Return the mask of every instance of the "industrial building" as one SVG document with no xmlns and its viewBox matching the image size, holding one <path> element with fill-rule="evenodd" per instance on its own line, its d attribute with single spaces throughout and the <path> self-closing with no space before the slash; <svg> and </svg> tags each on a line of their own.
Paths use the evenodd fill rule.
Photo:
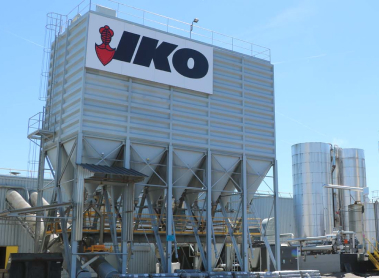
<svg viewBox="0 0 379 278">
<path fill-rule="evenodd" d="M 29 119 L 28 137 L 36 148 L 37 174 L 32 179 L 13 176 L 0 176 L 0 210 L 3 252 L 1 259 L 11 272 L 20 273 L 32 260 L 49 261 L 48 271 L 71 277 L 149 277 L 246 277 L 320 277 L 320 272 L 338 271 L 366 266 L 379 269 L 379 255 L 375 247 L 376 241 L 377 203 L 369 203 L 365 177 L 364 155 L 362 150 L 341 148 L 324 143 L 301 143 L 293 146 L 293 198 L 281 196 L 278 189 L 276 150 L 274 68 L 270 61 L 270 49 L 197 26 L 198 19 L 188 23 L 112 1 L 105 6 L 84 0 L 67 15 L 49 13 L 47 17 L 46 43 L 41 98 L 45 104 L 43 110 Z M 270 190 L 267 194 L 257 191 L 262 183 Z"/>
</svg>

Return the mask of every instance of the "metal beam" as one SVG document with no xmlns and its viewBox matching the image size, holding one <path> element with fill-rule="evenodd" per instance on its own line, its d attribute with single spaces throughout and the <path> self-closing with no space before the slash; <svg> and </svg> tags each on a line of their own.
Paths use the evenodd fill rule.
<svg viewBox="0 0 379 278">
<path fill-rule="evenodd" d="M 274 198 L 274 211 L 275 231 L 275 252 L 276 266 L 276 270 L 279 271 L 281 270 L 281 263 L 280 254 L 281 256 L 280 249 L 281 246 L 280 241 L 280 229 L 279 224 L 280 226 L 279 219 L 279 200 L 278 179 L 278 164 L 277 160 L 275 160 L 274 169 Z"/>
<path fill-rule="evenodd" d="M 111 208 L 108 194 L 107 189 L 104 188 L 103 191 L 106 208 L 107 214 L 108 214 L 108 218 L 110 229 L 112 240 L 113 245 L 115 253 L 119 254 L 119 248 L 117 240 L 117 236 L 116 225 L 115 215 Z M 116 255 L 117 262 L 119 267 L 117 268 L 121 268 L 119 256 L 120 255 Z"/>
<path fill-rule="evenodd" d="M 249 271 L 248 266 L 248 248 L 249 244 L 248 237 L 250 237 L 248 223 L 247 218 L 248 220 L 248 202 L 247 198 L 248 193 L 247 186 L 247 162 L 246 155 L 243 155 L 242 164 L 242 193 L 241 198 L 242 196 L 242 249 L 241 247 L 242 259 L 243 263 L 241 267 L 241 271 L 247 272 Z"/>
<path fill-rule="evenodd" d="M 233 228 L 232 228 L 228 218 L 222 198 L 220 198 L 220 204 L 223 215 L 226 219 L 225 223 L 227 224 L 229 235 L 232 240 L 232 243 L 236 253 L 238 261 L 241 267 L 242 265 L 243 267 L 243 263 L 242 259 L 241 254 L 238 249 L 238 245 L 233 232 Z M 243 244 L 245 243 L 244 241 Z M 244 269 L 243 271 L 245 271 Z"/>
<path fill-rule="evenodd" d="M 69 202 L 65 202 L 65 203 L 49 205 L 45 206 L 38 207 L 34 207 L 22 209 L 12 210 L 8 211 L 4 211 L 0 213 L 0 217 L 13 216 L 20 216 L 17 214 L 23 214 L 32 213 L 41 212 L 52 209 L 58 208 L 62 206 L 69 206 L 73 203 Z"/>
<path fill-rule="evenodd" d="M 211 201 L 212 201 L 211 197 L 212 191 L 212 178 L 211 174 L 212 168 L 212 161 L 211 152 L 208 148 L 207 156 L 206 173 L 207 183 L 206 204 L 206 241 L 207 263 L 207 267 L 206 271 L 212 271 L 212 206 Z"/>
<path fill-rule="evenodd" d="M 202 244 L 200 238 L 198 234 L 198 227 L 195 222 L 193 216 L 190 211 L 191 211 L 190 207 L 188 204 L 188 199 L 189 198 L 185 197 L 186 209 L 186 213 L 191 222 L 191 224 L 193 228 L 194 234 L 200 253 L 201 257 L 204 267 L 204 269 L 208 269 L 207 262 Z"/>
<path fill-rule="evenodd" d="M 167 273 L 166 266 L 167 266 L 164 252 L 161 240 L 158 230 L 157 222 L 156 221 L 155 216 L 150 199 L 150 198 L 148 195 L 148 193 L 146 193 L 146 199 L 148 207 L 151 220 L 152 224 L 152 226 L 158 249 L 161 259 L 161 265 L 164 272 Z"/>
<path fill-rule="evenodd" d="M 265 246 L 268 251 L 269 257 L 273 263 L 274 266 L 276 266 L 276 260 L 272 251 L 269 243 L 265 234 L 266 231 L 262 229 L 261 230 L 261 236 L 264 242 Z M 257 218 L 258 218 L 255 212 L 256 211 L 255 206 L 253 201 L 252 206 L 250 206 L 250 210 L 256 219 Z M 252 210 L 253 208 L 254 206 L 254 210 Z M 268 265 L 269 267 L 269 264 Z"/>
<path fill-rule="evenodd" d="M 166 231 L 167 243 L 166 252 L 167 260 L 166 258 L 167 268 L 166 266 L 167 273 L 172 273 L 172 269 L 171 265 L 172 261 L 172 241 L 167 239 L 172 238 L 172 232 L 173 224 L 172 226 L 173 216 L 172 206 L 173 180 L 173 148 L 171 143 L 168 148 L 167 175 L 167 191 L 166 202 L 167 200 L 166 209 Z"/>
</svg>

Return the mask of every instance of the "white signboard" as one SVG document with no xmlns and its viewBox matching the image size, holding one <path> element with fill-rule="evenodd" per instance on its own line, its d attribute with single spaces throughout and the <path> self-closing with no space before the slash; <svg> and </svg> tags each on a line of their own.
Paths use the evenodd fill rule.
<svg viewBox="0 0 379 278">
<path fill-rule="evenodd" d="M 94 14 L 90 14 L 86 60 L 86 67 L 143 79 L 197 91 L 209 94 L 213 94 L 213 48 L 208 46 L 160 32 L 121 21 L 122 20 L 112 19 Z"/>
</svg>

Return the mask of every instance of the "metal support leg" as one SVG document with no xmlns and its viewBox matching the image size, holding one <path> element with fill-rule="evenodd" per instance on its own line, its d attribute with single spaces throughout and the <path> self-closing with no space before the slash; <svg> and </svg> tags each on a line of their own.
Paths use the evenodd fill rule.
<svg viewBox="0 0 379 278">
<path fill-rule="evenodd" d="M 212 168 L 212 162 L 211 151 L 209 150 L 208 149 L 207 156 L 206 174 L 207 182 L 206 207 L 206 222 L 207 220 L 206 229 L 206 241 L 207 263 L 207 267 L 206 271 L 212 271 L 212 206 L 211 202 L 212 202 L 211 196 L 212 190 L 212 178 L 211 174 Z"/>
<path fill-rule="evenodd" d="M 120 253 L 119 250 L 117 239 L 116 223 L 115 214 L 113 213 L 112 212 L 109 200 L 107 189 L 104 189 L 103 192 L 105 201 L 106 209 L 108 215 L 108 219 L 110 228 L 112 241 L 115 253 L 118 254 Z M 119 255 L 116 255 L 119 268 L 121 267 L 120 264 L 120 262 Z"/>
<path fill-rule="evenodd" d="M 171 144 L 169 146 L 168 152 L 167 173 L 167 189 L 166 220 L 166 237 L 168 238 L 172 236 L 172 226 L 173 228 L 172 222 L 173 218 L 172 203 L 172 190 L 173 192 L 172 185 L 173 187 L 172 180 L 173 158 L 173 148 Z M 168 273 L 172 273 L 172 269 L 171 265 L 172 261 L 172 241 L 168 240 L 167 241 L 167 246 L 166 250 L 167 258 L 166 263 L 167 261 L 167 266 L 166 268 Z"/>
<path fill-rule="evenodd" d="M 247 194 L 248 196 L 247 183 L 247 171 L 246 167 L 247 167 L 246 155 L 243 155 L 242 164 L 242 196 L 241 194 L 242 200 L 242 251 L 242 259 L 243 263 L 241 267 L 242 271 L 248 272 L 249 271 L 248 266 L 248 244 L 249 246 L 248 237 L 251 237 L 250 236 L 248 224 L 248 213 L 247 211 L 248 207 Z"/>
<path fill-rule="evenodd" d="M 236 240 L 234 236 L 233 229 L 230 224 L 228 220 L 228 219 L 224 222 L 226 222 L 228 229 L 229 235 L 232 241 L 232 243 L 236 253 L 238 261 L 241 267 L 242 265 L 243 267 L 241 254 L 238 249 L 238 245 Z M 227 218 L 227 215 L 224 204 L 222 200 L 222 198 L 220 198 L 220 204 L 224 218 Z"/>
<path fill-rule="evenodd" d="M 279 211 L 278 213 L 279 205 L 279 200 L 278 179 L 278 164 L 277 160 L 275 160 L 274 169 L 274 209 L 275 229 L 275 249 L 276 267 L 277 272 L 281 270 L 280 247 L 280 237 L 279 216 Z"/>
<path fill-rule="evenodd" d="M 77 260 L 77 256 L 75 254 L 77 253 L 78 249 L 78 242 L 74 240 L 72 240 L 71 245 L 71 266 L 70 277 L 76 277 L 76 272 Z"/>
<path fill-rule="evenodd" d="M 133 224 L 134 202 L 134 184 L 131 183 L 124 187 L 123 191 L 123 195 L 122 222 L 122 253 L 121 274 L 127 274 L 128 249 L 128 242 L 131 242 L 133 239 Z"/>
<path fill-rule="evenodd" d="M 61 219 L 61 225 L 65 254 L 64 253 L 64 258 L 67 264 L 67 267 L 68 271 L 71 271 L 71 261 L 70 256 L 71 252 L 70 249 L 70 245 L 67 232 L 67 219 L 65 219 L 65 211 L 63 207 L 59 207 L 59 212 Z M 62 151 L 62 147 L 61 143 L 58 143 L 57 146 L 58 150 L 57 151 L 57 159 L 56 163 L 57 167 L 55 173 L 55 184 L 57 192 L 57 197 L 58 203 L 62 203 L 62 190 L 59 181 L 61 177 L 61 167 Z M 76 269 L 76 264 L 75 267 Z"/>
<path fill-rule="evenodd" d="M 204 269 L 208 269 L 207 262 L 202 244 L 200 238 L 198 234 L 198 227 L 195 222 L 194 219 L 194 218 L 190 211 L 191 211 L 190 206 L 189 208 L 187 197 L 185 197 L 186 207 L 186 213 L 190 221 L 193 228 L 194 234 L 196 241 L 198 247 L 200 252 L 201 257 L 204 267 Z"/>
<path fill-rule="evenodd" d="M 166 260 L 162 244 L 160 236 L 158 231 L 158 227 L 154 212 L 152 206 L 150 199 L 147 192 L 146 197 L 146 199 L 148 207 L 151 220 L 152 224 L 153 231 L 155 236 L 156 242 L 161 259 L 161 263 L 163 271 L 167 274 L 166 265 L 167 267 Z"/>
<path fill-rule="evenodd" d="M 45 156 L 45 154 L 43 148 L 43 141 L 41 138 L 39 159 L 38 178 L 38 191 L 37 206 L 40 207 L 43 205 L 42 202 L 43 192 L 44 178 Z M 41 229 L 44 229 L 42 223 L 43 223 L 41 218 L 38 218 L 38 216 L 42 216 L 45 214 L 42 212 L 40 212 L 35 215 L 37 215 L 36 219 L 35 238 L 35 246 L 34 248 L 35 252 L 39 252 L 40 247 L 41 233 Z"/>
</svg>

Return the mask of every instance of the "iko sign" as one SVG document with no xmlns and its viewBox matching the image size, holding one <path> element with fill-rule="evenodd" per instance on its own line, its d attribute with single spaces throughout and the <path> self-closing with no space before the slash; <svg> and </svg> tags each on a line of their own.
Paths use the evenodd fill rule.
<svg viewBox="0 0 379 278">
<path fill-rule="evenodd" d="M 165 84 L 202 92 L 209 94 L 213 94 L 213 48 L 208 46 L 153 30 L 117 20 L 93 14 L 90 14 L 86 60 L 86 67 L 129 76 Z"/>
</svg>

